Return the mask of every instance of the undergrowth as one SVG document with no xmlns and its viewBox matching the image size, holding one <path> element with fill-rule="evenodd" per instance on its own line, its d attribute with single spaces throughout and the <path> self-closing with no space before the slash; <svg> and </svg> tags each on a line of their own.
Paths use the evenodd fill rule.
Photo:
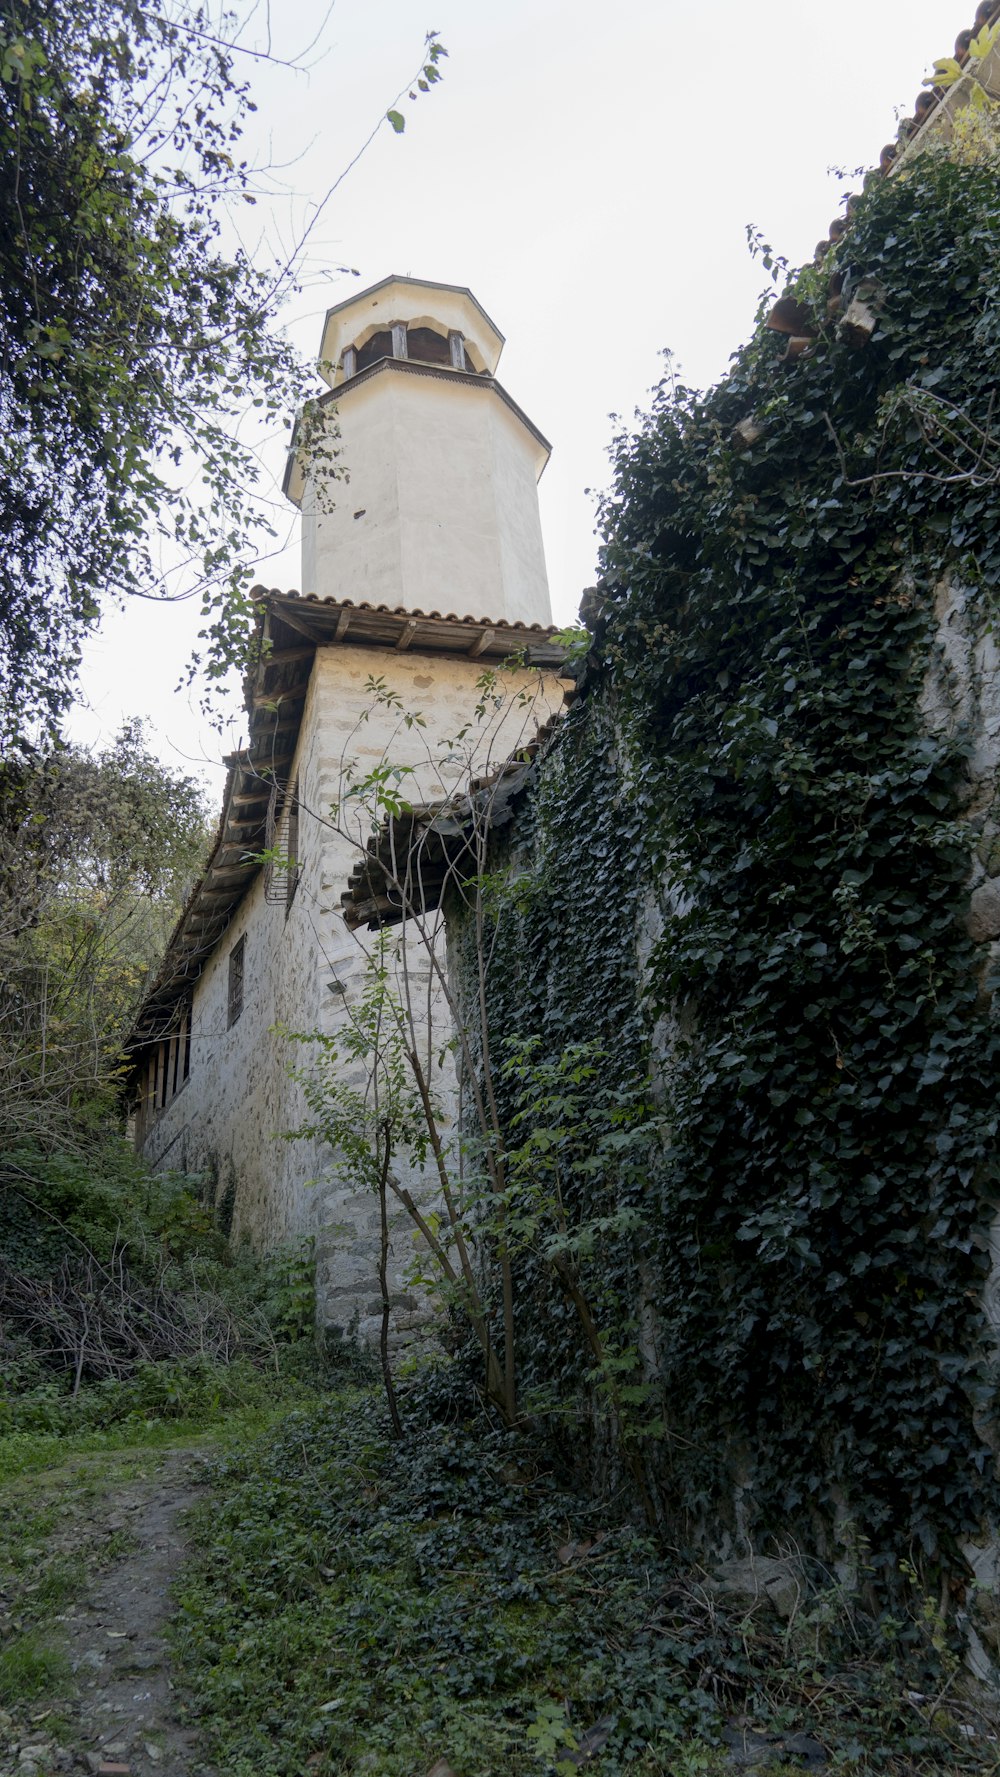
<svg viewBox="0 0 1000 1777">
<path fill-rule="evenodd" d="M 895 1616 L 866 1617 L 824 1571 L 802 1568 L 795 1604 L 780 1618 L 766 1596 L 726 1598 L 705 1572 L 689 1571 L 614 1512 L 564 1490 L 537 1445 L 499 1430 L 483 1415 L 471 1423 L 434 1415 L 418 1402 L 403 1442 L 392 1442 L 379 1405 L 356 1392 L 292 1413 L 267 1436 L 221 1462 L 216 1496 L 196 1521 L 196 1553 L 176 1592 L 175 1653 L 215 1761 L 231 1777 L 348 1776 L 410 1777 L 438 1766 L 466 1777 L 524 1777 L 592 1765 L 604 1777 L 723 1771 L 733 1749 L 766 1742 L 777 1770 L 820 1764 L 847 1773 L 923 1774 L 996 1769 L 996 1740 L 971 1703 L 936 1607 L 916 1586 Z"/>
<path fill-rule="evenodd" d="M 360 1360 L 350 1346 L 326 1346 L 316 1333 L 313 1257 L 309 1241 L 264 1257 L 230 1246 L 197 1178 L 151 1172 L 116 1139 L 108 1139 L 86 1154 L 16 1152 L 0 1156 L 0 1179 L 5 1187 L 0 1210 L 0 1470 L 36 1464 L 52 1440 L 75 1439 L 77 1447 L 106 1448 L 150 1440 L 156 1426 L 167 1426 L 169 1436 L 219 1423 L 235 1412 L 262 1412 L 278 1401 L 305 1398 L 333 1374 L 355 1373 Z"/>
</svg>

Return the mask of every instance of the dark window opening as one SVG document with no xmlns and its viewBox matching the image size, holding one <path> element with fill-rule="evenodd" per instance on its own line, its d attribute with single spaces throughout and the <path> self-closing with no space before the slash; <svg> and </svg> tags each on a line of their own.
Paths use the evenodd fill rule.
<svg viewBox="0 0 1000 1777">
<path fill-rule="evenodd" d="M 299 856 L 299 805 L 296 781 L 289 794 L 287 831 L 286 914 L 292 905 L 301 875 L 301 866 Z"/>
<path fill-rule="evenodd" d="M 244 1003 L 244 965 L 246 940 L 244 935 L 235 945 L 229 957 L 228 1006 L 228 1028 L 232 1027 L 242 1014 Z"/>
<path fill-rule="evenodd" d="M 360 371 L 382 358 L 393 356 L 393 344 L 391 330 L 383 330 L 375 333 L 357 353 L 357 370 Z"/>
<path fill-rule="evenodd" d="M 189 998 L 180 1007 L 174 1033 L 161 1039 L 150 1047 L 145 1065 L 139 1079 L 135 1115 L 135 1143 L 140 1147 L 158 1114 L 170 1104 L 190 1076 L 192 1037 L 192 1003 Z"/>
<path fill-rule="evenodd" d="M 408 350 L 410 358 L 454 368 L 452 349 L 449 339 L 429 328 L 416 327 L 408 329 Z"/>
</svg>

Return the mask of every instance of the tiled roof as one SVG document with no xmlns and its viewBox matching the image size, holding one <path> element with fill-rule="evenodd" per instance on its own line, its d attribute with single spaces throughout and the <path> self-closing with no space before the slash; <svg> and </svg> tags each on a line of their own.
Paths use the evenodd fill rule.
<svg viewBox="0 0 1000 1777">
<path fill-rule="evenodd" d="M 922 90 L 916 97 L 912 114 L 901 121 L 898 127 L 896 141 L 883 146 L 875 174 L 889 175 L 898 161 L 918 140 L 931 133 L 941 107 L 948 101 L 948 89 L 941 86 L 932 86 Z M 1000 0 L 982 0 L 969 27 L 960 32 L 954 47 L 954 58 L 961 68 L 968 62 L 970 42 L 978 32 L 1000 20 Z M 858 200 L 853 193 L 846 199 L 846 215 L 837 217 L 830 223 L 827 236 L 816 245 L 816 262 L 821 263 L 829 249 L 844 233 L 849 221 L 852 204 Z"/>
<path fill-rule="evenodd" d="M 346 614 L 347 620 L 341 631 L 341 640 L 351 631 L 356 637 L 371 630 L 370 617 L 379 616 L 416 620 L 419 625 L 447 625 L 452 636 L 452 646 L 459 650 L 454 638 L 456 629 L 472 631 L 492 631 L 498 635 L 516 634 L 522 638 L 534 636 L 547 643 L 558 631 L 552 626 L 505 619 L 408 608 L 403 606 L 318 596 L 293 590 L 285 592 L 257 585 L 250 596 L 259 603 L 266 603 L 277 617 L 296 615 L 308 624 L 316 610 L 323 614 L 321 621 L 325 622 L 327 613 L 332 613 L 336 625 L 340 623 L 341 614 Z"/>
<path fill-rule="evenodd" d="M 136 1052 L 176 1030 L 180 1004 L 230 923 L 233 913 L 257 874 L 258 866 L 246 864 L 246 854 L 260 851 L 265 847 L 270 801 L 275 784 L 252 763 L 250 749 L 230 757 L 221 817 L 207 867 L 192 891 L 169 940 L 163 961 L 136 1017 L 127 1047 Z"/>
<path fill-rule="evenodd" d="M 270 706 L 278 689 L 287 715 L 290 702 L 304 695 L 311 665 L 299 668 L 292 683 L 277 670 L 290 651 L 301 651 L 304 643 L 314 646 L 372 646 L 391 650 L 479 660 L 488 666 L 520 655 L 528 666 L 558 668 L 566 657 L 555 627 L 512 620 L 453 613 L 275 590 L 257 586 L 251 595 L 258 605 L 258 625 L 262 654 L 252 685 L 248 685 L 248 708 L 253 708 L 253 698 Z"/>
</svg>

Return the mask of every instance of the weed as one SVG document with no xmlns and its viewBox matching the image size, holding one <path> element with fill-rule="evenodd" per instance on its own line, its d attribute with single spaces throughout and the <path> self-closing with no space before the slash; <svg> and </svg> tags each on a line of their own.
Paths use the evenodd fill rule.
<svg viewBox="0 0 1000 1777">
<path fill-rule="evenodd" d="M 0 1649 L 0 1704 L 5 1707 L 37 1701 L 57 1693 L 69 1678 L 69 1667 L 65 1656 L 36 1631 L 27 1631 L 16 1635 Z"/>
</svg>

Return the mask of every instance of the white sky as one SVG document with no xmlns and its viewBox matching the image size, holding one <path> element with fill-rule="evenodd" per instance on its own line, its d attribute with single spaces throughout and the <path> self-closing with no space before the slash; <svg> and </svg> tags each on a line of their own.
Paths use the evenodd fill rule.
<svg viewBox="0 0 1000 1777">
<path fill-rule="evenodd" d="M 606 487 L 613 419 L 645 408 L 669 347 L 686 382 L 701 388 L 718 379 L 749 328 L 767 273 L 749 257 L 744 230 L 750 222 L 795 266 L 810 258 L 845 190 L 831 169 L 872 166 L 935 57 L 950 53 L 958 30 L 972 23 L 973 0 L 841 0 L 835 11 L 792 0 L 616 0 L 504 0 L 337 0 L 307 75 L 258 65 L 253 82 L 259 105 L 250 157 L 287 166 L 273 204 L 251 209 L 262 261 L 287 247 L 418 64 L 424 32 L 435 27 L 449 52 L 442 83 L 403 109 L 408 128 L 397 138 L 386 125 L 331 201 L 310 240 L 304 290 L 290 305 L 287 325 L 304 353 L 316 356 L 325 308 L 392 272 L 469 286 L 507 338 L 498 377 L 554 446 L 539 492 L 555 621 L 571 623 L 595 565 L 594 490 Z M 216 761 L 243 733 L 238 702 L 222 739 L 197 716 L 197 694 L 175 690 L 200 624 L 194 604 L 153 607 L 136 600 L 89 644 L 74 737 L 90 743 L 110 736 L 125 716 L 146 715 L 165 762 L 202 768 L 213 794 L 222 784 Z M 274 53 L 292 56 L 315 34 L 326 9 L 317 0 L 283 0 L 273 19 Z M 294 509 L 289 508 L 288 549 L 257 576 L 283 589 L 300 586 Z M 285 439 L 273 441 L 273 474 L 280 483 Z M 358 280 L 336 274 L 339 264 L 358 268 Z"/>
</svg>

